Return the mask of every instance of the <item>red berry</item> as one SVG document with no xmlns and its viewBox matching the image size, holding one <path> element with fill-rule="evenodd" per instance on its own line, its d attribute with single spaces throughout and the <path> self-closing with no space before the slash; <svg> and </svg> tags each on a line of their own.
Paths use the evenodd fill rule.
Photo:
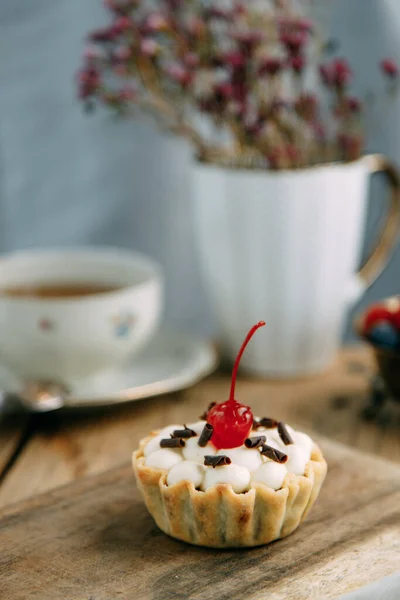
<svg viewBox="0 0 400 600">
<path fill-rule="evenodd" d="M 370 329 L 373 326 L 379 321 L 392 322 L 393 317 L 393 313 L 384 306 L 382 305 L 378 304 L 372 306 L 368 311 L 364 319 L 364 323 L 363 330 L 365 335 Z"/>
<path fill-rule="evenodd" d="M 381 61 L 381 68 L 384 74 L 388 75 L 389 77 L 394 79 L 395 78 L 399 75 L 399 68 L 394 60 L 390 58 L 387 58 Z"/>
<path fill-rule="evenodd" d="M 399 308 L 392 313 L 391 314 L 391 322 L 394 326 L 396 329 L 400 331 L 400 308 Z"/>
<path fill-rule="evenodd" d="M 234 448 L 242 445 L 249 434 L 251 430 L 253 422 L 253 413 L 249 407 L 241 404 L 234 399 L 235 386 L 237 373 L 241 357 L 249 341 L 257 329 L 265 325 L 264 321 L 260 321 L 257 325 L 253 326 L 246 337 L 237 356 L 233 369 L 231 387 L 229 400 L 215 406 L 210 410 L 207 416 L 207 422 L 212 425 L 214 429 L 211 440 L 215 447 L 219 449 L 224 448 Z"/>
</svg>

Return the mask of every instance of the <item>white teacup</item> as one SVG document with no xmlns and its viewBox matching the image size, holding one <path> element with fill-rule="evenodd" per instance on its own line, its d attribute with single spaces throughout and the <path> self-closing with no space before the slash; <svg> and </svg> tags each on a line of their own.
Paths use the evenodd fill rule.
<svg viewBox="0 0 400 600">
<path fill-rule="evenodd" d="M 124 365 L 152 336 L 159 322 L 162 307 L 163 279 L 160 267 L 151 260 L 137 253 L 118 249 L 82 248 L 84 249 L 30 250 L 6 255 L 0 258 L 0 290 L 7 290 L 29 286 L 36 287 L 77 285 L 103 285 L 112 289 L 106 292 L 70 297 L 43 297 L 10 295 L 0 294 L 0 363 L 20 378 L 59 381 L 66 383 L 82 380 L 101 371 L 112 371 Z"/>
</svg>

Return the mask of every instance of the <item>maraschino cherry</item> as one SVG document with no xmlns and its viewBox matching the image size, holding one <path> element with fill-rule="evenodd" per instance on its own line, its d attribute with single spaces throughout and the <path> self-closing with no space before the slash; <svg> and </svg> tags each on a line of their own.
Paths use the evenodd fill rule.
<svg viewBox="0 0 400 600">
<path fill-rule="evenodd" d="M 217 449 L 226 448 L 234 448 L 242 445 L 250 433 L 253 423 L 253 414 L 250 408 L 236 401 L 234 397 L 235 388 L 237 373 L 240 361 L 244 351 L 253 334 L 261 327 L 265 325 L 265 322 L 261 321 L 250 329 L 240 349 L 234 364 L 229 399 L 223 403 L 215 405 L 207 414 L 207 422 L 212 425 L 214 429 L 212 434 L 211 441 Z"/>
</svg>

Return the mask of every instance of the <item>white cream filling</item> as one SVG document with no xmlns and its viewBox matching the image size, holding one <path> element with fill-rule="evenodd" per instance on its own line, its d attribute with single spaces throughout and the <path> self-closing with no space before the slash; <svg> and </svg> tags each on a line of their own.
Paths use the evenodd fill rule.
<svg viewBox="0 0 400 600">
<path fill-rule="evenodd" d="M 202 484 L 202 488 L 205 492 L 209 488 L 214 486 L 217 484 L 230 484 L 234 492 L 241 493 L 249 489 L 250 479 L 250 473 L 245 467 L 233 464 L 214 468 L 212 467 L 206 468 L 204 479 Z"/>
<path fill-rule="evenodd" d="M 171 425 L 167 426 L 160 431 L 159 434 L 163 439 L 168 438 L 169 438 L 172 433 L 176 430 L 183 429 L 184 427 L 183 425 L 177 424 L 173 424 L 175 425 Z"/>
<path fill-rule="evenodd" d="M 209 441 L 205 447 L 200 447 L 198 444 L 199 437 L 193 437 L 185 440 L 185 446 L 182 450 L 182 454 L 186 460 L 195 461 L 204 464 L 204 457 L 208 455 L 216 455 L 216 449 Z"/>
<path fill-rule="evenodd" d="M 262 436 L 266 436 L 266 444 L 271 446 L 278 450 L 283 451 L 284 445 L 279 434 L 277 427 L 271 428 L 260 427 L 256 430 L 251 432 L 249 437 Z M 256 416 L 255 420 L 259 421 L 262 419 Z M 288 430 L 290 428 L 287 426 Z M 292 431 L 293 431 L 291 427 L 290 429 Z"/>
<path fill-rule="evenodd" d="M 160 450 L 160 442 L 164 437 L 165 436 L 157 435 L 151 439 L 145 447 L 143 451 L 145 457 L 149 456 L 151 454 L 156 451 Z"/>
<path fill-rule="evenodd" d="M 312 448 L 314 443 L 310 436 L 302 432 L 294 431 L 293 433 L 293 437 L 295 444 L 300 446 L 306 449 L 310 454 L 311 455 Z"/>
<path fill-rule="evenodd" d="M 251 432 L 249 437 L 265 435 L 267 444 L 287 454 L 288 458 L 286 463 L 280 464 L 264 457 L 257 448 L 249 449 L 244 446 L 234 448 L 217 450 L 210 441 L 204 448 L 198 445 L 199 436 L 203 430 L 206 421 L 200 421 L 186 425 L 197 433 L 196 437 L 185 439 L 185 445 L 182 449 L 160 448 L 161 439 L 169 438 L 171 433 L 177 429 L 183 429 L 183 425 L 177 424 L 166 427 L 156 436 L 149 441 L 143 450 L 146 466 L 167 470 L 167 484 L 172 485 L 184 480 L 192 481 L 195 488 L 205 490 L 219 483 L 230 484 L 235 492 L 239 493 L 249 490 L 252 482 L 261 483 L 275 490 L 281 489 L 286 473 L 292 473 L 296 475 L 303 475 L 307 463 L 310 459 L 313 443 L 312 439 L 306 434 L 294 430 L 290 426 L 286 426 L 295 444 L 284 445 L 276 428 L 270 429 L 261 428 Z M 232 464 L 218 467 L 204 466 L 204 456 L 217 454 L 227 456 L 232 460 Z"/>
<path fill-rule="evenodd" d="M 296 444 L 292 444 L 285 446 L 285 452 L 289 458 L 285 464 L 287 471 L 296 475 L 304 475 L 305 467 L 310 458 L 310 453 L 305 447 L 299 446 Z"/>
<path fill-rule="evenodd" d="M 171 468 L 167 476 L 167 485 L 173 485 L 182 481 L 188 481 L 192 482 L 195 488 L 199 488 L 203 482 L 205 467 L 197 462 L 191 461 L 183 461 Z"/>
<path fill-rule="evenodd" d="M 257 470 L 261 466 L 262 462 L 262 456 L 258 449 L 249 449 L 243 446 L 237 448 L 221 449 L 217 451 L 217 455 L 223 455 L 228 456 L 231 460 L 233 464 L 241 466 L 246 468 L 250 473 Z"/>
<path fill-rule="evenodd" d="M 266 444 L 278 450 L 283 451 L 284 451 L 285 446 L 281 439 L 277 430 L 278 429 L 268 429 L 261 434 L 259 435 L 264 435 L 266 438 Z"/>
<path fill-rule="evenodd" d="M 151 467 L 161 469 L 168 470 L 175 466 L 183 460 L 181 455 L 178 450 L 170 449 L 164 448 L 166 449 L 161 449 L 154 452 L 147 457 L 145 461 L 145 465 Z"/>
<path fill-rule="evenodd" d="M 191 429 L 196 432 L 197 435 L 200 435 L 204 428 L 206 422 L 204 421 L 198 421 L 196 422 L 187 424 L 187 426 L 190 430 Z"/>
<path fill-rule="evenodd" d="M 253 474 L 252 472 L 251 481 L 254 482 L 261 483 L 275 490 L 277 490 L 281 488 L 285 477 L 287 473 L 287 470 L 285 464 L 281 464 L 273 461 L 268 461 L 260 466 Z"/>
</svg>

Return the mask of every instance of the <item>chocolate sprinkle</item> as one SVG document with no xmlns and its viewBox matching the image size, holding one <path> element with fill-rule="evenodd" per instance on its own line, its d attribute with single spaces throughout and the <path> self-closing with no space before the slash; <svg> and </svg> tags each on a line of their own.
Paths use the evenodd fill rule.
<svg viewBox="0 0 400 600">
<path fill-rule="evenodd" d="M 160 447 L 163 448 L 181 448 L 185 446 L 185 442 L 183 439 L 179 438 L 169 438 L 165 439 L 160 440 Z"/>
<path fill-rule="evenodd" d="M 198 445 L 201 447 L 205 447 L 211 438 L 214 429 L 212 425 L 208 423 L 206 423 L 200 436 L 198 441 Z"/>
<path fill-rule="evenodd" d="M 264 436 L 256 436 L 258 437 L 254 437 L 246 439 L 244 443 L 247 449 L 248 448 L 256 448 L 262 446 L 266 441 L 266 437 Z"/>
<path fill-rule="evenodd" d="M 181 430 L 174 430 L 172 434 L 171 435 L 172 438 L 189 438 L 197 436 L 196 432 L 189 428 L 188 429 L 185 425 L 185 428 Z"/>
<path fill-rule="evenodd" d="M 261 454 L 274 461 L 282 464 L 286 462 L 288 458 L 287 455 L 280 451 L 272 447 L 265 444 L 264 443 L 261 450 Z"/>
<path fill-rule="evenodd" d="M 207 466 L 212 466 L 213 468 L 217 467 L 231 464 L 231 460 L 228 456 L 222 455 L 215 456 L 211 455 L 206 455 L 204 458 L 204 465 Z"/>
<path fill-rule="evenodd" d="M 206 411 L 200 416 L 200 420 L 207 420 L 207 416 L 209 412 L 217 403 L 215 402 L 211 402 L 208 407 Z"/>
<path fill-rule="evenodd" d="M 292 438 L 289 433 L 284 423 L 279 421 L 278 426 L 278 432 L 281 438 L 285 445 L 289 445 L 294 443 Z"/>
</svg>

